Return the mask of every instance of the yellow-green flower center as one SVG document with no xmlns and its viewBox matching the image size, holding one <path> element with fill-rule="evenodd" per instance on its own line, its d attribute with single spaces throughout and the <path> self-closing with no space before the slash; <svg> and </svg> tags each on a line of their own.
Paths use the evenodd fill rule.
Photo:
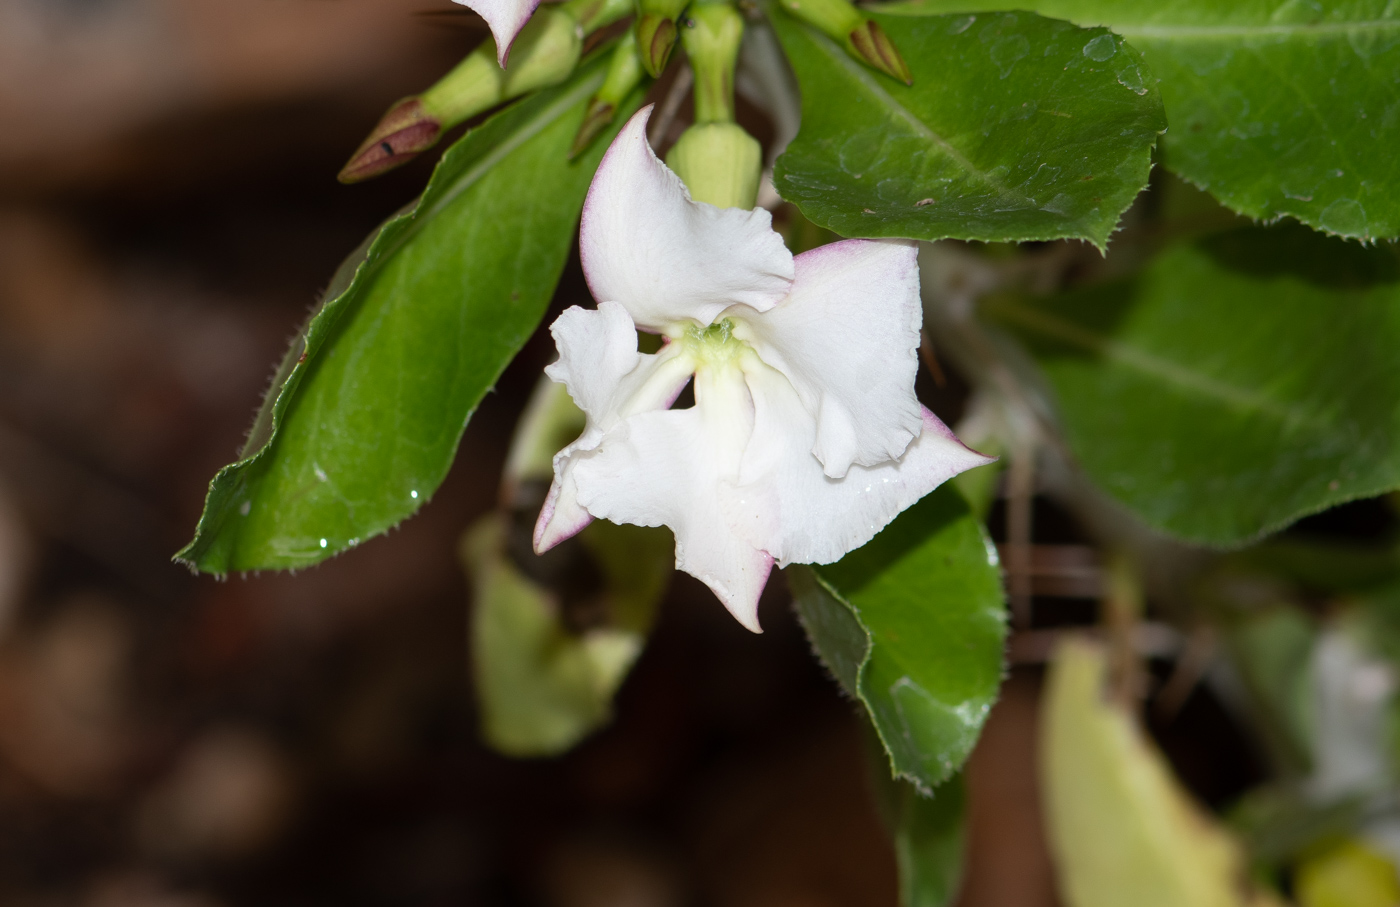
<svg viewBox="0 0 1400 907">
<path fill-rule="evenodd" d="M 731 365 L 748 349 L 748 345 L 734 336 L 734 324 L 730 319 L 724 318 L 708 326 L 703 326 L 693 323 L 687 326 L 681 341 L 699 367 L 719 367 Z"/>
</svg>

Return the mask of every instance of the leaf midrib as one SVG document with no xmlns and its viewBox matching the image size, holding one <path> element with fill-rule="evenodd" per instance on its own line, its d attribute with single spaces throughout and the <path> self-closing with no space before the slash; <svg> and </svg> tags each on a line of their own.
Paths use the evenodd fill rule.
<svg viewBox="0 0 1400 907">
<path fill-rule="evenodd" d="M 1321 430 L 1330 429 L 1313 412 L 1281 404 L 1265 395 L 1216 380 L 1125 343 L 1093 332 L 1063 319 L 1010 301 L 998 300 L 989 305 L 997 315 L 1028 329 L 1103 356 L 1120 364 L 1238 408 L 1252 410 L 1270 416 L 1287 425 L 1305 424 Z"/>
<path fill-rule="evenodd" d="M 1131 24 L 1107 22 L 1101 23 L 1129 39 L 1138 38 L 1166 40 L 1198 38 L 1203 39 L 1222 39 L 1264 37 L 1289 37 L 1321 35 L 1344 35 L 1357 31 L 1387 28 L 1400 28 L 1400 18 L 1349 22 L 1334 22 L 1256 25 L 1221 25 L 1211 26 Z"/>
<path fill-rule="evenodd" d="M 910 128 L 943 151 L 956 165 L 994 189 L 1005 199 L 1034 204 L 1033 200 L 1017 193 L 977 167 L 954 146 L 886 91 L 863 65 L 855 61 L 841 48 L 828 38 L 803 25 L 802 30 L 821 51 L 826 56 L 878 102 L 908 124 Z"/>
<path fill-rule="evenodd" d="M 1081 26 L 1106 26 L 1126 38 L 1139 37 L 1150 39 L 1284 37 L 1319 35 L 1345 35 L 1357 31 L 1400 28 L 1400 17 L 1343 21 L 1203 25 L 1141 22 L 1130 23 L 1108 17 L 1077 16 L 1062 8 L 1047 9 L 1033 4 L 1033 10 L 1041 15 L 1067 19 Z M 982 15 L 999 11 L 991 7 L 959 8 L 958 4 L 935 4 L 929 8 L 921 8 L 917 0 L 905 3 L 898 1 L 880 10 L 888 14 L 910 17 L 965 14 Z"/>
<path fill-rule="evenodd" d="M 433 219 L 509 154 L 545 129 L 582 99 L 592 94 L 602 83 L 606 73 L 600 70 L 581 81 L 527 121 L 526 125 L 512 133 L 508 139 L 500 143 L 452 181 L 447 189 L 426 210 L 416 210 L 409 215 L 410 222 L 376 258 L 376 263 L 386 260 L 394 254 L 428 222 Z"/>
</svg>

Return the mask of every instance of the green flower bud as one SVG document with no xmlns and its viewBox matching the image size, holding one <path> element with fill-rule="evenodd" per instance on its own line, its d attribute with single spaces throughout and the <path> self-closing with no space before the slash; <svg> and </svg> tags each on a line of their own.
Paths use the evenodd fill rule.
<svg viewBox="0 0 1400 907">
<path fill-rule="evenodd" d="M 613 120 L 618 106 L 640 83 L 644 76 L 641 60 L 638 55 L 635 32 L 629 29 L 622 37 L 613 52 L 605 81 L 590 101 L 582 123 L 571 147 L 570 156 L 575 157 L 588 147 L 591 143 Z"/>
<path fill-rule="evenodd" d="M 636 32 L 639 53 L 644 69 L 653 78 L 659 77 L 667 63 L 677 38 L 676 20 L 685 7 L 688 0 L 638 0 Z"/>
<path fill-rule="evenodd" d="M 796 17 L 813 25 L 833 39 L 842 43 L 850 54 L 870 66 L 906 84 L 912 84 L 912 75 L 893 43 L 877 24 L 863 15 L 849 0 L 782 0 L 782 7 Z"/>
<path fill-rule="evenodd" d="M 835 40 L 844 42 L 849 33 L 861 25 L 864 17 L 849 0 L 782 0 L 782 7 L 796 17 L 815 26 L 824 33 Z"/>
<path fill-rule="evenodd" d="M 534 90 L 561 82 L 573 72 L 581 56 L 584 30 L 572 16 L 560 8 L 540 8 L 517 36 L 505 71 L 497 66 L 494 42 L 487 40 L 437 83 L 417 97 L 400 101 L 391 108 L 339 174 L 340 182 L 353 183 L 376 176 L 402 164 L 433 145 L 444 132 L 495 105 Z"/>
<path fill-rule="evenodd" d="M 867 19 L 858 27 L 849 33 L 845 42 L 848 50 L 870 66 L 908 85 L 912 85 L 912 75 L 893 43 L 874 20 Z"/>
<path fill-rule="evenodd" d="M 732 207 L 750 209 L 755 205 L 761 170 L 761 147 L 755 139 L 735 123 L 698 123 L 689 127 L 666 156 L 666 163 L 685 183 L 693 199 L 723 208 Z"/>
<path fill-rule="evenodd" d="M 502 100 L 507 100 L 540 88 L 556 84 L 568 77 L 577 66 L 582 52 L 584 29 L 573 17 L 563 10 L 542 6 L 521 31 L 511 49 L 511 54 L 502 85 Z"/>
<path fill-rule="evenodd" d="M 362 181 L 393 169 L 408 161 L 437 142 L 442 131 L 440 122 L 426 113 L 418 98 L 408 98 L 395 104 L 383 118 L 338 175 L 340 182 L 349 184 Z"/>
</svg>

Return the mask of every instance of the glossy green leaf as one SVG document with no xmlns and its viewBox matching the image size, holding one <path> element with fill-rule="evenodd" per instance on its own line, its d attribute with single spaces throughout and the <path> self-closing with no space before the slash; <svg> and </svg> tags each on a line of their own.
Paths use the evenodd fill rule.
<svg viewBox="0 0 1400 907">
<path fill-rule="evenodd" d="M 1243 214 L 1269 221 L 1288 214 L 1316 228 L 1344 236 L 1370 239 L 1400 236 L 1400 162 L 1393 151 L 1400 140 L 1400 5 L 1388 0 L 1027 0 L 1016 5 L 1085 25 L 1107 25 L 1141 51 L 1160 84 L 1170 128 L 1164 139 L 1165 164 Z M 915 0 L 897 5 L 895 11 L 919 14 L 990 11 L 1007 6 L 1006 0 Z"/>
<path fill-rule="evenodd" d="M 1067 439 L 1083 468 L 1104 488 L 1151 525 L 1187 540 L 1219 546 L 1239 545 L 1326 507 L 1400 487 L 1400 273 L 1392 250 L 1363 248 L 1295 226 L 1272 229 L 1245 228 L 1167 251 L 1135 278 L 1040 301 L 989 299 L 983 310 L 1025 338 L 1052 384 Z"/>
<path fill-rule="evenodd" d="M 1121 214 L 1147 182 L 1151 149 L 1165 123 L 1155 83 L 1138 52 L 1104 29 L 1086 29 L 1021 11 L 986 17 L 954 16 L 897 17 L 872 15 L 892 38 L 915 76 L 910 88 L 866 67 L 814 29 L 776 11 L 770 17 L 802 86 L 802 129 L 775 166 L 775 184 L 782 197 L 797 204 L 808 218 L 845 236 L 1002 241 L 1082 238 L 1104 247 Z"/>
<path fill-rule="evenodd" d="M 540 321 L 567 257 L 583 198 L 607 139 L 571 163 L 567 153 L 589 97 L 602 81 L 604 60 L 594 60 L 569 82 L 508 108 L 465 136 L 444 155 L 420 201 L 386 223 L 336 274 L 323 306 L 291 350 L 240 459 L 214 477 L 195 539 L 176 557 L 208 572 L 305 566 L 383 532 L 417 510 L 442 482 L 464 428 L 474 409 Z"/>
<path fill-rule="evenodd" d="M 893 773 L 930 792 L 960 767 L 976 741 L 1001 682 L 1004 633 L 1004 602 L 994 547 L 956 490 L 944 485 L 905 512 L 870 542 L 833 565 L 789 568 L 788 572 L 800 619 L 819 655 L 847 692 L 863 703 L 889 756 Z"/>
</svg>

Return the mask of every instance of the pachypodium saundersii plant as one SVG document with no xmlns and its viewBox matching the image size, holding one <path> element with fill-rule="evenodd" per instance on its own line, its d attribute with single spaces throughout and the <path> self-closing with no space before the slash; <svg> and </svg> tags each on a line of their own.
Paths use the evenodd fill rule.
<svg viewBox="0 0 1400 907">
<path fill-rule="evenodd" d="M 585 202 L 580 237 L 583 266 L 598 308 L 568 308 L 551 327 L 561 356 L 546 374 L 565 385 L 588 418 L 584 433 L 556 456 L 555 478 L 534 533 L 535 550 L 541 553 L 576 533 L 594 517 L 672 529 L 676 538 L 676 566 L 704 581 L 745 627 L 758 631 L 758 599 L 774 563 L 831 563 L 867 542 L 903 510 L 954 475 L 992 460 L 966 448 L 914 395 L 921 318 L 915 245 L 910 242 L 846 240 L 793 256 L 770 226 L 770 213 L 693 202 L 681 182 L 653 154 L 644 135 L 650 109 L 643 109 L 624 127 L 600 165 Z M 666 344 L 655 355 L 637 352 L 637 329 L 662 334 Z M 668 409 L 693 376 L 695 406 L 682 410 Z"/>
<path fill-rule="evenodd" d="M 956 868 L 918 857 L 911 839 L 973 746 L 1002 678 L 1005 612 L 998 555 L 982 525 L 996 482 L 965 481 L 971 503 L 946 480 L 1004 467 L 1006 546 L 1014 604 L 1029 605 L 1030 494 L 1053 493 L 1125 564 L 1206 563 L 1182 546 L 1239 548 L 1330 505 L 1400 489 L 1400 269 L 1388 243 L 1399 235 L 1400 11 L 1381 0 L 1136 5 L 1112 0 L 1037 0 L 1019 11 L 998 0 L 910 0 L 857 7 L 843 0 L 570 0 L 557 4 L 474 0 L 493 35 L 436 84 L 391 108 L 340 173 L 346 183 L 372 178 L 424 152 L 462 124 L 418 200 L 379 229 L 339 272 L 284 362 L 240 459 L 215 476 L 195 538 L 178 557 L 207 573 L 307 566 L 383 532 L 415 512 L 441 483 L 474 409 L 543 320 L 576 237 L 593 304 L 568 306 L 551 326 L 560 357 L 546 372 L 570 392 L 528 418 L 531 450 L 564 427 L 547 496 L 518 489 L 470 547 L 501 657 L 480 659 L 532 684 L 492 680 L 494 709 L 510 708 L 517 687 L 553 711 L 548 721 L 495 721 L 520 754 L 566 747 L 607 717 L 606 700 L 630 665 L 651 618 L 628 618 L 625 637 L 584 640 L 551 614 L 547 583 L 529 585 L 530 641 L 510 640 L 511 602 L 534 555 L 509 549 L 506 522 L 536 519 L 535 550 L 581 546 L 610 565 L 610 602 L 649 599 L 625 590 L 626 559 L 580 530 L 593 519 L 672 529 L 677 567 L 702 579 L 746 627 L 758 629 L 758 600 L 774 564 L 784 566 L 804 627 L 829 670 L 864 708 L 908 800 L 894 816 L 906 903 L 936 903 L 929 891 L 952 891 Z M 997 464 L 964 446 L 914 394 L 922 348 L 935 381 L 949 363 L 971 387 L 966 441 L 1004 456 Z M 1186 614 L 1194 606 L 1184 581 L 1150 591 Z M 688 384 L 695 406 L 673 407 Z"/>
</svg>

